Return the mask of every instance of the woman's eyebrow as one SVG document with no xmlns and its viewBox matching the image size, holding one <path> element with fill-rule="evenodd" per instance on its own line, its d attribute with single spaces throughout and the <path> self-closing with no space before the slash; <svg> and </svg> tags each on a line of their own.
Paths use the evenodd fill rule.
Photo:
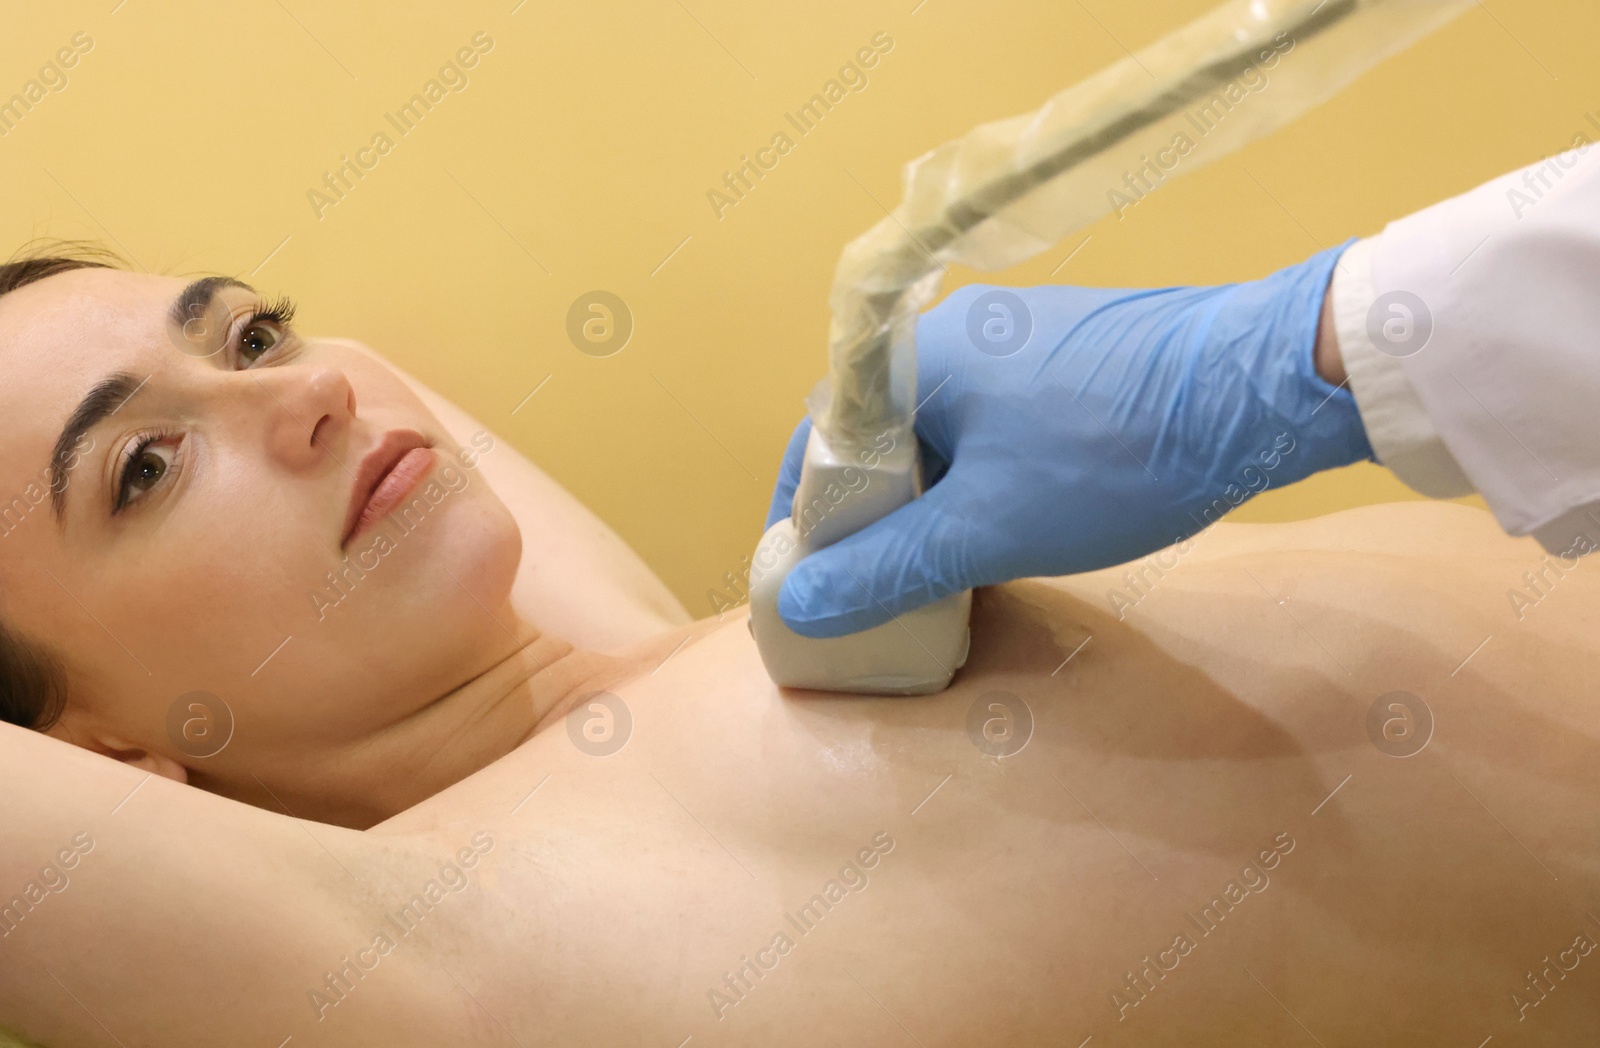
<svg viewBox="0 0 1600 1048">
<path fill-rule="evenodd" d="M 49 466 L 52 507 L 58 525 L 63 522 L 66 502 L 67 473 L 73 466 L 74 450 L 83 436 L 121 407 L 147 380 L 125 372 L 118 372 L 101 381 L 87 393 L 66 423 L 54 446 Z M 191 282 L 177 295 L 168 311 L 168 320 L 174 329 L 183 330 L 188 321 L 204 316 L 219 290 L 233 286 L 255 293 L 255 288 L 244 282 L 228 276 L 207 276 Z"/>
<path fill-rule="evenodd" d="M 66 423 L 54 446 L 49 466 L 52 507 L 58 526 L 63 522 L 69 470 L 76 465 L 74 450 L 83 436 L 119 409 L 147 380 L 125 372 L 118 372 L 101 381 L 83 398 Z"/>
<path fill-rule="evenodd" d="M 85 396 L 61 431 L 50 457 L 50 505 L 60 526 L 67 511 L 67 471 L 75 466 L 74 451 L 83 436 L 117 412 L 150 379 L 120 371 L 99 382 Z M 180 291 L 165 314 L 169 324 L 180 331 L 194 318 L 204 317 L 221 288 L 241 288 L 254 294 L 254 287 L 232 277 L 202 277 Z"/>
<path fill-rule="evenodd" d="M 194 281 L 185 287 L 174 300 L 169 310 L 168 321 L 173 328 L 184 330 L 187 323 L 204 316 L 218 291 L 226 287 L 236 287 L 255 293 L 254 287 L 237 279 L 225 276 L 209 276 Z"/>
</svg>

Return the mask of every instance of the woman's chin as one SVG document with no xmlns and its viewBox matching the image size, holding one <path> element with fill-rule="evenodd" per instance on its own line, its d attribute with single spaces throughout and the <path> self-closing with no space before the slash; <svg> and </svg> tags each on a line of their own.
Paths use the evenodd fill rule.
<svg viewBox="0 0 1600 1048">
<path fill-rule="evenodd" d="M 439 591 L 441 603 L 453 610 L 459 608 L 480 625 L 489 625 L 484 616 L 491 614 L 506 627 L 511 627 L 510 597 L 522 555 L 522 536 L 514 518 L 497 499 L 463 502 L 443 517 L 436 532 L 417 544 L 416 561 L 410 568 L 420 576 L 433 576 L 432 587 Z"/>
</svg>

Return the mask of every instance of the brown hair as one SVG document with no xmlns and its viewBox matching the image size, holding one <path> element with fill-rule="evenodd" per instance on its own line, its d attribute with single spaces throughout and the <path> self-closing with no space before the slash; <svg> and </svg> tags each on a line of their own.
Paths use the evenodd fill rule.
<svg viewBox="0 0 1600 1048">
<path fill-rule="evenodd" d="M 65 675 L 57 658 L 46 648 L 27 639 L 0 621 L 0 721 L 42 731 L 53 725 L 63 713 L 67 695 Z M 93 242 L 59 240 L 27 244 L 0 267 L 0 296 L 59 273 L 84 268 L 127 268 L 116 254 Z"/>
</svg>

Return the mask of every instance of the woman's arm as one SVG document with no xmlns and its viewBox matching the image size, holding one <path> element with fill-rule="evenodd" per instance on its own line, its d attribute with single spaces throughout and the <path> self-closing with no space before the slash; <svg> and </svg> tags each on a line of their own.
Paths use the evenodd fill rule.
<svg viewBox="0 0 1600 1048">
<path fill-rule="evenodd" d="M 319 1019 L 311 992 L 328 994 L 324 975 L 371 945 L 381 918 L 423 884 L 438 862 L 414 854 L 404 842 L 277 815 L 154 776 L 47 736 L 0 723 L 0 795 L 7 799 L 0 830 L 0 1023 L 46 1046 L 114 1044 L 211 1045 L 338 1043 L 399 1043 L 402 1030 L 415 1037 L 423 1008 L 459 1019 L 447 976 L 421 967 L 422 950 L 399 948 Z"/>
<path fill-rule="evenodd" d="M 461 409 L 363 344 L 352 340 L 328 340 L 342 342 L 384 361 L 413 391 L 463 448 L 482 451 L 474 468 L 487 481 L 517 521 L 524 539 L 523 559 L 512 597 L 518 612 L 530 622 L 584 648 L 614 650 L 691 621 L 692 617 L 636 552 L 592 512 L 510 444 Z"/>
</svg>

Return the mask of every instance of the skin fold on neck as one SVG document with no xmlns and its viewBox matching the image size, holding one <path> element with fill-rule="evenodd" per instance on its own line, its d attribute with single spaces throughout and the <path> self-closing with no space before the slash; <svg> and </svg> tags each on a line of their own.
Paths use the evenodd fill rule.
<svg viewBox="0 0 1600 1048">
<path fill-rule="evenodd" d="M 620 685 L 657 668 L 668 656 L 716 627 L 713 619 L 674 629 L 616 653 L 588 652 L 519 620 L 508 633 L 510 651 L 439 698 L 382 731 L 301 770 L 293 786 L 223 782 L 191 769 L 188 782 L 208 791 L 299 818 L 365 830 L 404 811 L 506 755 L 536 734 L 560 724 L 563 717 L 585 697 Z"/>
</svg>

